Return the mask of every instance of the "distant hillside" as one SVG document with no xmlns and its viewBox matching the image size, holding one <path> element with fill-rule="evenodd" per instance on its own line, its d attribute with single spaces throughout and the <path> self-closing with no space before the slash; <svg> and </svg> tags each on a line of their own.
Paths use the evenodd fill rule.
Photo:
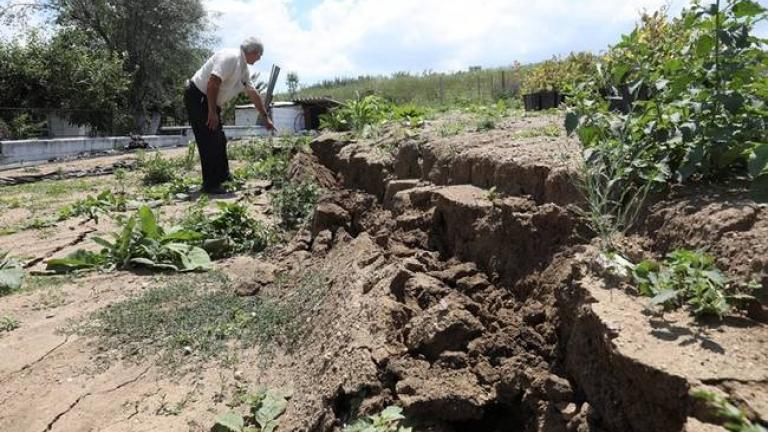
<svg viewBox="0 0 768 432">
<path fill-rule="evenodd" d="M 303 88 L 296 94 L 300 97 L 312 97 L 325 96 L 343 101 L 374 92 L 397 103 L 413 102 L 428 105 L 450 104 L 462 101 L 482 102 L 483 103 L 495 101 L 502 97 L 516 96 L 521 84 L 522 76 L 529 67 L 516 65 L 505 68 L 476 69 L 449 74 L 439 73 L 427 73 L 416 75 L 405 72 L 399 72 L 389 76 L 362 76 L 355 78 L 338 78 Z M 284 94 L 279 97 L 286 100 L 288 95 Z"/>
</svg>

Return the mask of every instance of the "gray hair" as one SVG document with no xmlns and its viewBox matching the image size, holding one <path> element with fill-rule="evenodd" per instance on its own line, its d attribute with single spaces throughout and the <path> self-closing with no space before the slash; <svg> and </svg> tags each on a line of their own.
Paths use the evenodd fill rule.
<svg viewBox="0 0 768 432">
<path fill-rule="evenodd" d="M 241 49 L 244 53 L 249 54 L 256 53 L 263 54 L 264 50 L 263 44 L 258 38 L 254 37 L 250 37 L 245 39 L 241 45 Z"/>
</svg>

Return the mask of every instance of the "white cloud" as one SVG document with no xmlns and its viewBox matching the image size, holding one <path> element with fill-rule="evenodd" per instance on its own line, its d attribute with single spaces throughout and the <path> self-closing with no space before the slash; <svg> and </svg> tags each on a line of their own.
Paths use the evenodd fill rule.
<svg viewBox="0 0 768 432">
<path fill-rule="evenodd" d="M 401 70 L 417 72 L 424 70 L 457 70 L 472 65 L 492 66 L 534 61 L 576 50 L 600 50 L 618 40 L 620 34 L 631 29 L 641 9 L 655 10 L 670 1 L 664 0 L 626 0 L 622 2 L 610 2 L 603 0 L 476 0 L 472 1 L 442 0 L 320 0 L 311 11 L 296 11 L 288 0 L 204 0 L 209 11 L 220 12 L 218 33 L 222 46 L 237 46 L 245 36 L 256 35 L 264 40 L 267 54 L 256 69 L 267 72 L 271 63 L 280 64 L 284 70 L 297 71 L 302 82 L 309 83 L 325 78 L 373 73 L 389 73 Z M 676 0 L 671 2 L 673 14 L 678 12 L 687 0 Z M 302 19 L 307 25 L 302 27 L 296 13 L 309 14 Z"/>
</svg>

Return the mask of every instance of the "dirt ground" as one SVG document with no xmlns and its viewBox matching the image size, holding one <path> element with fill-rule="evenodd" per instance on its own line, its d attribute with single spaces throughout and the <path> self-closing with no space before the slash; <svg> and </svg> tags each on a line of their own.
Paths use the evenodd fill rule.
<svg viewBox="0 0 768 432">
<path fill-rule="evenodd" d="M 278 431 L 332 431 L 393 404 L 401 406 L 418 431 L 724 431 L 690 392 L 701 387 L 725 395 L 756 422 L 768 422 L 768 337 L 764 300 L 747 315 L 731 314 L 721 321 L 698 321 L 682 310 L 661 315 L 648 314 L 648 301 L 623 288 L 596 267 L 598 252 L 572 206 L 580 197 L 571 182 L 578 146 L 564 135 L 559 114 L 528 116 L 515 114 L 488 131 L 475 132 L 471 115 L 447 115 L 429 123 L 417 135 L 390 128 L 378 137 L 358 140 L 344 134 L 325 134 L 311 142 L 311 153 L 298 155 L 290 171 L 293 177 L 313 178 L 326 188 L 309 221 L 285 242 L 263 254 L 217 261 L 212 275 L 157 275 L 123 272 L 66 277 L 29 276 L 23 291 L 0 298 L 0 316 L 14 317 L 20 328 L 0 334 L 0 431 L 207 431 L 227 411 L 237 397 L 261 387 L 291 387 L 293 394 Z M 170 366 L 151 339 L 121 346 L 126 334 L 96 335 L 72 330 L 132 300 L 142 299 L 170 284 L 187 284 L 194 293 L 221 295 L 226 299 L 289 302 L 285 324 L 297 333 L 281 333 L 266 343 L 224 340 L 223 354 L 213 357 L 175 344 L 175 366 Z M 659 257 L 675 247 L 707 247 L 724 272 L 768 286 L 768 211 L 748 199 L 743 185 L 684 188 L 649 206 L 640 228 L 627 239 L 640 257 Z M 115 224 L 106 217 L 98 223 L 72 219 L 55 226 L 24 230 L 0 237 L 0 249 L 12 251 L 30 270 L 41 271 L 45 259 L 61 256 L 88 243 L 88 237 L 111 231 Z M 3 186 L 4 201 L 17 192 L 24 205 L 50 190 Z M 84 190 L 73 190 L 32 210 L 41 215 L 82 196 Z M 265 221 L 273 220 L 265 195 L 259 194 L 244 202 Z M 26 217 L 23 205 L 3 208 L 3 226 L 13 226 Z M 190 202 L 174 202 L 161 207 L 167 216 L 181 213 Z M 67 167 L 100 165 L 94 160 L 67 163 Z M 110 176 L 93 188 L 109 187 Z"/>
</svg>

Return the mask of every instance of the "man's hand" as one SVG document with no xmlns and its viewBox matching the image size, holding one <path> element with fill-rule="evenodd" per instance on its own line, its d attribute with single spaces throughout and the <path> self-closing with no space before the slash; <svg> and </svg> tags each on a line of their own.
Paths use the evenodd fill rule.
<svg viewBox="0 0 768 432">
<path fill-rule="evenodd" d="M 219 124 L 219 118 L 218 114 L 214 111 L 213 112 L 209 111 L 208 116 L 207 124 L 208 128 L 212 131 L 214 131 L 218 128 Z"/>
<path fill-rule="evenodd" d="M 267 130 L 272 131 L 276 131 L 276 129 L 271 119 L 267 116 L 265 116 L 265 126 Z"/>
</svg>

